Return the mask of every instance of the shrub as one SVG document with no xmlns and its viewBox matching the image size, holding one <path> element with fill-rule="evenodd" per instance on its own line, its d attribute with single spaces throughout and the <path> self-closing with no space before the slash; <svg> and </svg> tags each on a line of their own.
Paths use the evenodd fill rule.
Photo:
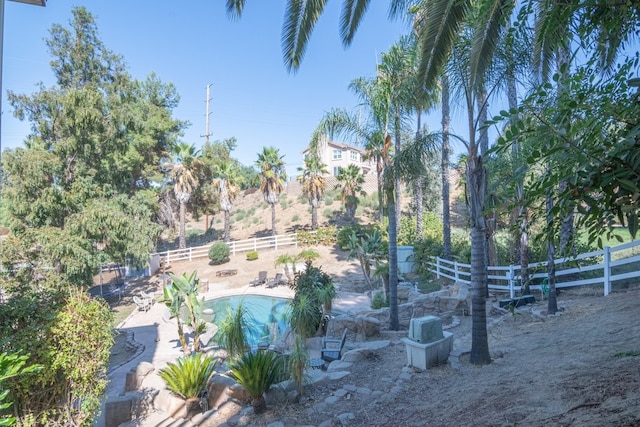
<svg viewBox="0 0 640 427">
<path fill-rule="evenodd" d="M 364 225 L 356 224 L 343 227 L 337 232 L 336 240 L 339 247 L 344 250 L 349 249 L 350 236 L 354 233 L 358 239 L 367 235 L 373 234 L 374 231 L 378 231 L 386 245 L 388 238 L 386 232 L 378 222 L 374 224 L 370 224 Z"/>
<path fill-rule="evenodd" d="M 257 251 L 253 250 L 246 253 L 246 260 L 251 261 L 257 260 L 259 258 L 259 254 Z"/>
<path fill-rule="evenodd" d="M 227 243 L 221 242 L 216 242 L 209 248 L 208 255 L 213 265 L 216 265 L 228 262 L 230 259 L 230 248 Z"/>
<path fill-rule="evenodd" d="M 255 413 L 262 413 L 266 408 L 266 402 L 263 395 L 279 377 L 282 366 L 282 360 L 275 352 L 269 351 L 257 351 L 255 352 L 246 352 L 237 362 L 232 364 L 230 368 L 232 376 L 249 394 L 252 399 L 252 404 Z"/>
<path fill-rule="evenodd" d="M 299 215 L 296 214 L 292 216 L 292 222 L 296 222 L 299 221 L 300 218 Z"/>
<path fill-rule="evenodd" d="M 323 211 L 323 213 L 324 217 L 329 218 L 331 218 L 333 214 L 333 210 L 330 208 L 325 208 Z"/>
<path fill-rule="evenodd" d="M 192 354 L 178 358 L 175 363 L 168 363 L 166 368 L 160 370 L 159 375 L 165 382 L 170 391 L 186 399 L 198 397 L 203 390 L 205 390 L 208 382 L 214 373 L 217 362 L 214 360 L 212 355 L 205 356 L 200 353 L 192 353 Z"/>
<path fill-rule="evenodd" d="M 371 303 L 371 308 L 374 309 L 378 309 L 384 307 L 389 307 L 390 304 L 388 298 L 385 301 L 385 299 L 382 292 L 376 292 L 373 297 Z"/>
<path fill-rule="evenodd" d="M 336 240 L 336 230 L 337 230 L 335 226 L 331 226 L 327 227 L 320 227 L 314 232 L 302 230 L 297 231 L 297 241 L 298 245 L 303 246 L 315 246 L 320 245 L 329 246 L 335 244 Z"/>
</svg>

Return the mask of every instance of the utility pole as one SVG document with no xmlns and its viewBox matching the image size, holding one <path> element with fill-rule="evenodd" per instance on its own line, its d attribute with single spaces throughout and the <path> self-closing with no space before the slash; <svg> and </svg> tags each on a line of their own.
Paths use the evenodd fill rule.
<svg viewBox="0 0 640 427">
<path fill-rule="evenodd" d="M 210 103 L 211 99 L 210 94 L 210 89 L 212 85 L 208 84 L 206 87 L 206 114 L 205 119 L 206 117 L 205 128 L 205 135 L 201 135 L 201 137 L 205 137 L 207 147 L 209 143 L 209 138 L 211 134 L 210 131 Z M 205 215 L 205 232 L 209 230 L 210 223 L 209 222 L 209 215 L 207 212 Z"/>
<path fill-rule="evenodd" d="M 208 84 L 206 87 L 206 115 L 205 134 L 200 136 L 206 138 L 206 142 L 208 145 L 209 141 L 209 138 L 211 134 L 210 131 L 210 102 L 212 98 L 210 96 L 210 89 L 212 85 L 213 84 Z"/>
</svg>

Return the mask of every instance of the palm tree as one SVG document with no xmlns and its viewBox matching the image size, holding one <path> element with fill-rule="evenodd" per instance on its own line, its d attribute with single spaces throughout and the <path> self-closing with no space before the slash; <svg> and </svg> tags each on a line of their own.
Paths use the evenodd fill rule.
<svg viewBox="0 0 640 427">
<path fill-rule="evenodd" d="M 220 207 L 224 212 L 224 242 L 230 241 L 230 211 L 236 198 L 239 193 L 239 182 L 240 178 L 238 169 L 235 163 L 229 160 L 226 160 L 214 166 L 214 179 L 213 184 L 217 187 L 219 194 L 219 199 Z"/>
<path fill-rule="evenodd" d="M 284 184 L 287 178 L 285 168 L 285 164 L 283 160 L 284 156 L 280 156 L 279 150 L 274 147 L 264 147 L 262 152 L 258 154 L 258 159 L 255 164 L 260 170 L 260 180 L 261 178 L 260 189 L 263 194 L 265 202 L 271 205 L 272 217 L 272 235 L 276 236 L 276 221 L 275 204 L 277 203 L 279 194 L 284 190 Z"/>
<path fill-rule="evenodd" d="M 326 186 L 326 182 L 323 175 L 327 175 L 328 171 L 325 164 L 316 156 L 312 154 L 305 161 L 305 168 L 298 168 L 299 171 L 302 171 L 302 175 L 298 176 L 297 179 L 301 184 L 303 193 L 307 198 L 311 206 L 312 220 L 312 229 L 315 230 L 318 228 L 318 223 L 317 212 L 319 203 L 324 193 Z"/>
<path fill-rule="evenodd" d="M 199 158 L 199 151 L 194 146 L 183 142 L 175 144 L 172 148 L 173 160 L 163 162 L 161 166 L 168 174 L 169 178 L 173 184 L 173 188 L 176 199 L 179 205 L 179 248 L 182 249 L 186 248 L 186 234 L 185 230 L 186 216 L 186 207 L 192 193 L 199 183 L 198 175 L 200 169 L 203 165 Z"/>
<path fill-rule="evenodd" d="M 346 215 L 349 219 L 354 220 L 356 211 L 359 202 L 358 195 L 366 196 L 366 192 L 363 190 L 362 185 L 365 181 L 361 171 L 356 165 L 351 164 L 346 168 L 339 167 L 339 175 L 337 176 L 338 184 L 335 185 L 334 189 L 341 189 L 341 199 L 345 209 Z"/>
<path fill-rule="evenodd" d="M 469 89 L 473 92 L 475 88 L 481 87 L 485 72 L 492 62 L 494 52 L 502 31 L 515 5 L 515 0 L 484 0 L 477 2 L 470 0 L 431 0 L 427 2 L 416 0 L 390 0 L 389 16 L 393 18 L 404 14 L 410 6 L 419 15 L 415 25 L 421 45 L 421 58 L 419 73 L 425 87 L 432 87 L 448 60 L 465 22 L 472 23 L 473 33 L 468 63 Z M 634 33 L 627 30 L 637 25 L 637 10 L 629 7 L 624 1 L 618 5 L 591 5 L 596 11 L 584 14 L 587 5 L 582 2 L 565 3 L 552 1 L 542 1 L 535 17 L 538 37 L 534 40 L 542 71 L 548 71 L 550 60 L 557 47 L 565 41 L 567 20 L 577 16 L 580 30 L 596 32 L 597 50 L 602 56 L 604 66 L 615 64 L 615 53 Z M 468 112 L 470 138 L 467 144 L 467 186 L 469 193 L 471 223 L 472 257 L 473 332 L 471 362 L 477 364 L 489 363 L 484 295 L 487 276 L 484 249 L 486 241 L 484 233 L 486 225 L 483 217 L 485 182 L 485 170 L 475 137 L 472 94 L 466 97 Z M 282 35 L 285 66 L 290 70 L 295 70 L 299 67 L 312 31 L 324 8 L 327 1 L 307 2 L 289 0 Z M 345 0 L 340 21 L 340 33 L 345 47 L 351 43 L 370 2 Z M 241 16 L 245 0 L 227 0 L 227 12 L 234 16 Z M 390 253 L 390 264 L 394 254 Z"/>
</svg>

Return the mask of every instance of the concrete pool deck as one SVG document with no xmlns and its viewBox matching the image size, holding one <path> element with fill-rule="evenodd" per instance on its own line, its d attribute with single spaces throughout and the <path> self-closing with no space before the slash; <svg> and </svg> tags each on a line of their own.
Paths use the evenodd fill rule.
<svg viewBox="0 0 640 427">
<path fill-rule="evenodd" d="M 156 374 L 159 370 L 182 355 L 182 351 L 178 339 L 175 322 L 166 320 L 168 311 L 165 305 L 157 302 L 147 311 L 142 311 L 135 309 L 117 328 L 124 333 L 133 334 L 133 338 L 138 346 L 138 351 L 135 357 L 111 371 L 108 375 L 109 383 L 107 387 L 105 402 L 124 394 L 127 373 L 138 366 L 142 362 L 149 362 L 154 366 L 155 370 L 145 377 L 139 389 L 155 389 L 159 390 L 165 388 L 164 381 Z M 285 298 L 293 298 L 293 291 L 287 286 L 279 286 L 272 288 L 246 285 L 239 287 L 227 287 L 219 283 L 208 285 L 208 291 L 200 294 L 207 300 L 226 296 L 249 295 L 260 295 Z M 339 292 L 333 303 L 334 309 L 342 313 L 354 314 L 370 309 L 370 299 L 364 294 Z M 171 417 L 158 411 L 148 415 L 153 418 L 133 425 L 158 425 L 162 420 L 170 421 Z M 101 414 L 96 420 L 94 426 L 105 427 L 104 403 Z M 310 349 L 310 357 L 315 358 L 319 357 L 319 349 Z"/>
</svg>

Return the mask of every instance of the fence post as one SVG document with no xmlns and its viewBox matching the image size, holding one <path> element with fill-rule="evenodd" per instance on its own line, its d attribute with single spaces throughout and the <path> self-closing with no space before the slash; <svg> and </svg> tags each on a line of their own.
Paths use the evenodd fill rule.
<svg viewBox="0 0 640 427">
<path fill-rule="evenodd" d="M 437 279 L 439 279 L 441 278 L 440 273 L 440 257 L 436 257 L 436 269 Z"/>
<path fill-rule="evenodd" d="M 257 251 L 257 238 L 252 239 L 254 240 L 254 251 Z"/>
<path fill-rule="evenodd" d="M 278 235 L 276 235 L 275 237 L 274 235 L 275 243 L 275 250 L 279 249 L 278 248 Z"/>
<path fill-rule="evenodd" d="M 192 261 L 193 250 L 190 246 L 189 251 L 189 261 Z"/>
<path fill-rule="evenodd" d="M 508 279 L 509 281 L 510 298 L 514 298 L 515 296 L 515 276 L 514 267 L 513 265 L 509 265 Z"/>
<path fill-rule="evenodd" d="M 455 283 L 457 283 L 459 282 L 459 278 L 458 263 L 456 260 L 454 263 L 454 271 Z"/>
<path fill-rule="evenodd" d="M 611 292 L 610 271 L 610 267 L 611 255 L 609 246 L 605 246 L 603 249 L 604 260 L 603 264 L 604 288 L 604 296 L 606 296 Z"/>
</svg>

